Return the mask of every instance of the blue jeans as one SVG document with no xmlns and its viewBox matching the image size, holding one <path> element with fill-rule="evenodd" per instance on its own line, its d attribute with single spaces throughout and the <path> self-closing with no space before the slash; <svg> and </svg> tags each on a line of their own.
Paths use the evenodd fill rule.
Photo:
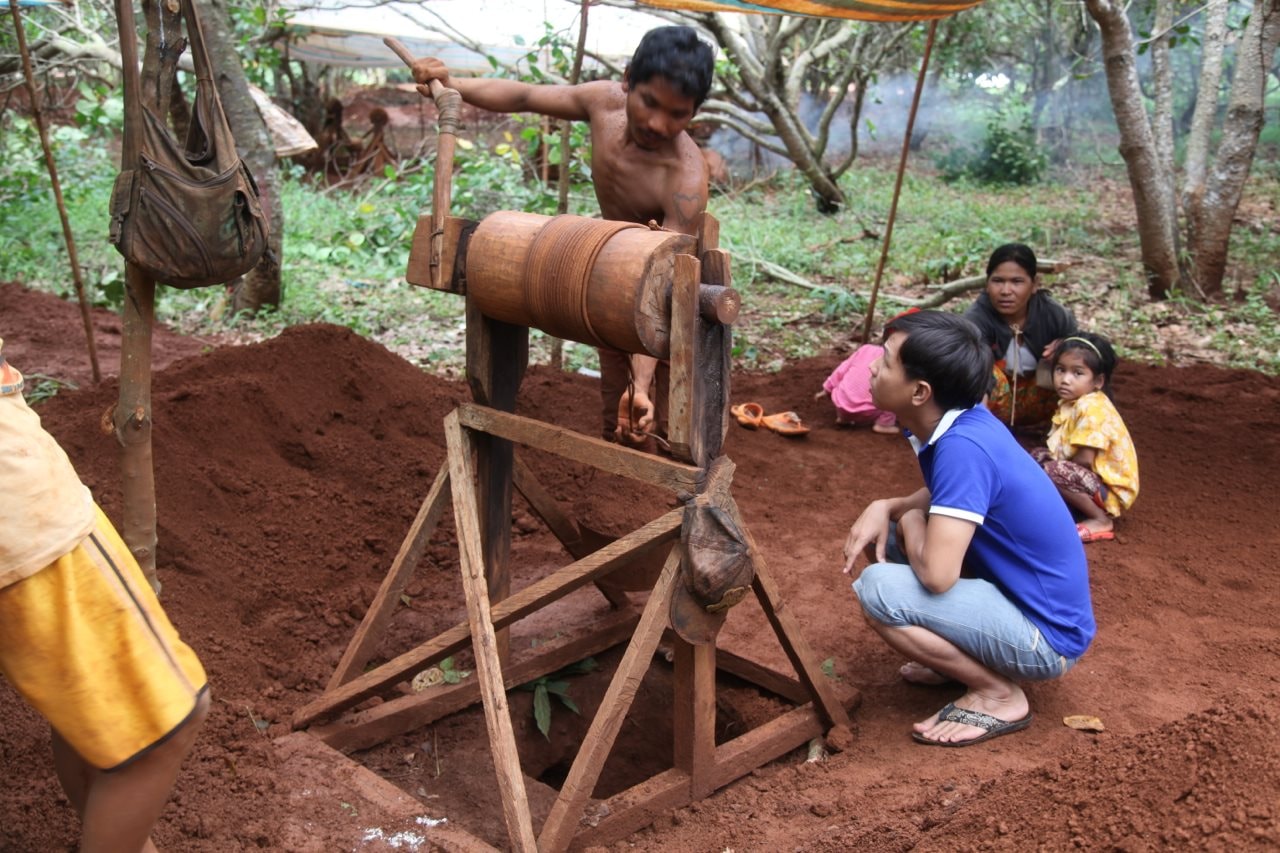
<svg viewBox="0 0 1280 853">
<path fill-rule="evenodd" d="M 923 587 L 908 564 L 885 562 L 869 565 L 852 585 L 865 614 L 876 622 L 893 627 L 919 626 L 945 639 L 992 671 L 1012 680 L 1029 681 L 1048 680 L 1063 676 L 1076 662 L 1055 651 L 1032 622 L 989 581 L 971 578 L 960 578 L 952 588 L 941 594 L 933 594 Z"/>
</svg>

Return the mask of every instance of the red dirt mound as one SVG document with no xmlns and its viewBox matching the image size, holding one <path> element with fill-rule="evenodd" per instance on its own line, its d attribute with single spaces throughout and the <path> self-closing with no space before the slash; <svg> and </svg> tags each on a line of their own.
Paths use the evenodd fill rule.
<svg viewBox="0 0 1280 853">
<path fill-rule="evenodd" d="M 769 375 L 735 375 L 734 401 L 758 400 L 768 412 L 795 409 L 814 430 L 801 440 L 731 427 L 726 452 L 737 464 L 734 495 L 806 636 L 842 687 L 862 691 L 853 746 L 822 763 L 806 763 L 803 749 L 632 836 L 624 846 L 640 850 L 1049 849 L 1273 849 L 1280 844 L 1280 741 L 1277 737 L 1280 649 L 1273 610 L 1280 583 L 1276 472 L 1280 457 L 1280 380 L 1244 371 L 1121 365 L 1115 392 L 1142 458 L 1142 493 L 1112 542 L 1088 546 L 1100 636 L 1067 678 L 1028 690 L 1038 719 L 1029 731 L 963 751 L 922 748 L 908 737 L 909 725 L 955 697 L 955 689 L 907 686 L 896 675 L 898 660 L 863 626 L 839 566 L 846 529 L 866 501 L 919 483 L 909 447 L 892 437 L 835 428 L 831 411 L 810 397 L 842 355 L 834 352 Z M 467 395 L 464 386 L 424 374 L 377 345 L 336 326 L 307 326 L 260 344 L 200 351 L 179 338 L 157 335 L 154 410 L 160 571 L 166 608 L 209 669 L 216 706 L 155 833 L 162 850 L 428 849 L 427 830 L 385 801 L 346 793 L 347 777 L 274 745 L 295 709 L 319 694 L 388 567 L 444 456 L 442 418 Z M 418 812 L 506 844 L 496 813 L 485 822 L 453 810 L 447 792 L 494 788 L 482 721 L 459 715 L 355 757 L 415 798 Z M 11 783 L 0 797 L 1 850 L 52 850 L 74 844 L 76 826 L 51 772 L 45 726 L 6 686 L 0 685 L 0 755 Z M 0 331 L 9 360 L 26 372 L 53 375 L 84 357 L 76 308 L 12 286 L 0 286 Z M 112 382 L 60 393 L 38 409 L 112 518 L 120 515 L 118 449 L 97 425 L 118 391 Z M 552 495 L 593 526 L 619 533 L 668 509 L 670 499 L 550 457 L 533 455 L 530 462 Z M 446 514 L 379 654 L 392 655 L 457 622 L 463 611 L 452 522 Z M 533 369 L 522 387 L 521 413 L 594 435 L 596 385 L 583 377 Z M 786 665 L 757 607 L 749 602 L 731 612 L 720 645 L 772 665 Z M 671 751 L 661 695 L 649 684 L 629 719 L 629 762 Z M 517 585 L 565 560 L 551 535 L 516 505 Z M 550 768 L 584 723 L 558 707 L 548 748 L 531 732 L 521 751 Z M 751 699 L 728 690 L 720 701 L 723 719 L 752 719 Z M 1096 714 L 1107 730 L 1093 735 L 1060 724 L 1066 714 Z M 514 690 L 511 704 L 521 732 L 531 729 L 529 694 Z M 592 690 L 585 675 L 571 689 L 589 716 Z"/>
</svg>

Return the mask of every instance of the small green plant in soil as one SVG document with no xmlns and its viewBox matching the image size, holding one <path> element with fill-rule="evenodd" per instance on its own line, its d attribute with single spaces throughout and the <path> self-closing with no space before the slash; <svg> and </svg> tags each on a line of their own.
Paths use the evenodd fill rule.
<svg viewBox="0 0 1280 853">
<path fill-rule="evenodd" d="M 586 674 L 597 670 L 599 666 L 594 658 L 590 657 L 522 685 L 518 689 L 533 692 L 533 713 L 538 730 L 548 739 L 552 715 L 551 695 L 557 697 L 561 704 L 577 715 L 581 713 L 577 705 L 568 695 L 570 684 L 566 679 L 570 677 Z"/>
</svg>

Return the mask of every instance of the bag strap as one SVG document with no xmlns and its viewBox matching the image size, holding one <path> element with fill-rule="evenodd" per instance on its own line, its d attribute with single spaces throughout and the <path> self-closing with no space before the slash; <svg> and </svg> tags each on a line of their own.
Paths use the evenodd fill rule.
<svg viewBox="0 0 1280 853">
<path fill-rule="evenodd" d="M 132 0 L 115 0 L 120 39 L 125 105 L 125 129 L 122 152 L 122 163 L 130 164 L 136 161 L 141 140 L 143 116 L 142 89 L 136 43 L 137 29 Z M 181 13 L 186 23 L 187 37 L 197 80 L 214 82 L 212 66 L 207 52 L 200 20 L 192 0 L 180 0 Z"/>
</svg>

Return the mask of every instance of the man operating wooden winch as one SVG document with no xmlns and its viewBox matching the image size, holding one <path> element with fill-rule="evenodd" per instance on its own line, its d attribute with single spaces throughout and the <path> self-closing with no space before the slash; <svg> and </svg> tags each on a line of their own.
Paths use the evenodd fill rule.
<svg viewBox="0 0 1280 853">
<path fill-rule="evenodd" d="M 414 79 L 423 86 L 433 79 L 459 92 L 468 104 L 496 112 L 533 112 L 565 120 L 584 120 L 590 123 L 592 148 L 591 165 L 595 193 L 604 219 L 649 224 L 694 236 L 699 229 L 709 195 L 705 161 L 686 128 L 706 97 L 712 81 L 714 49 L 689 27 L 670 26 L 648 31 L 633 55 L 621 81 L 595 81 L 574 85 L 537 85 L 496 78 L 453 78 L 442 61 L 427 57 L 412 63 Z M 639 446 L 647 443 L 650 433 L 665 433 L 666 368 L 651 356 L 598 347 L 601 377 L 603 435 L 607 439 Z"/>
</svg>

